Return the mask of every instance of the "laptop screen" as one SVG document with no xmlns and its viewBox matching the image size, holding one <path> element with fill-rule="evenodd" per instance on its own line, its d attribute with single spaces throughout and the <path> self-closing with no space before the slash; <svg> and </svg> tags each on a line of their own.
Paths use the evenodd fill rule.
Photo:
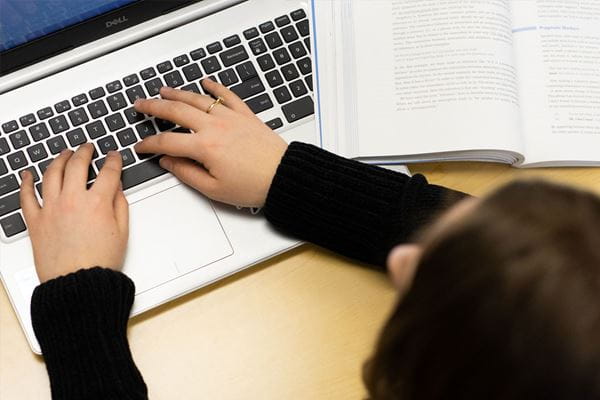
<svg viewBox="0 0 600 400">
<path fill-rule="evenodd" d="M 13 0 L 0 0 L 0 51 L 7 50 L 89 19 L 136 1 L 136 0 Z"/>
<path fill-rule="evenodd" d="M 183 7 L 203 0 L 0 0 L 0 77 L 45 59 L 94 41 Z"/>
</svg>

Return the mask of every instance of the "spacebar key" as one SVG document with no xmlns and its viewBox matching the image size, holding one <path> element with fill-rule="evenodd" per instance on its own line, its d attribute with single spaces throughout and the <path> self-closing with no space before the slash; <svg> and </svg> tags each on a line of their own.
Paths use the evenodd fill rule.
<svg viewBox="0 0 600 400">
<path fill-rule="evenodd" d="M 123 170 L 121 178 L 123 190 L 126 190 L 140 184 L 167 173 L 168 171 L 159 166 L 159 156 L 151 159 Z"/>
</svg>

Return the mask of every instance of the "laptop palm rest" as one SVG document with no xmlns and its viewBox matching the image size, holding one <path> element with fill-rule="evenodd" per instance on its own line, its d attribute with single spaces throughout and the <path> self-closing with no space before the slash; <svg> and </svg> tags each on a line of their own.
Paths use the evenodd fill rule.
<svg viewBox="0 0 600 400">
<path fill-rule="evenodd" d="M 130 228 L 129 243 L 123 270 L 136 284 L 136 295 L 175 278 L 215 262 L 233 254 L 233 249 L 210 202 L 195 191 L 184 185 L 179 185 L 154 194 L 130 205 Z"/>
</svg>

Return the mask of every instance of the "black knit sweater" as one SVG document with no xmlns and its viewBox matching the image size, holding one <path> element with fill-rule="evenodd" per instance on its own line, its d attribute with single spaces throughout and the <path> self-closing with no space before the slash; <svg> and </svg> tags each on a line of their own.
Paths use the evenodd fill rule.
<svg viewBox="0 0 600 400">
<path fill-rule="evenodd" d="M 304 240 L 383 269 L 388 252 L 396 244 L 409 240 L 411 235 L 441 211 L 462 198 L 464 194 L 429 184 L 421 174 L 412 177 L 338 157 L 313 146 L 300 143 L 292 143 L 282 159 L 270 189 L 264 210 L 267 219 L 277 228 Z M 37 287 L 32 296 L 31 311 L 34 330 L 44 354 L 54 399 L 147 399 L 147 388 L 131 356 L 126 335 L 127 322 L 135 291 L 133 282 L 122 273 L 102 268 L 84 270 L 51 280 Z"/>
</svg>

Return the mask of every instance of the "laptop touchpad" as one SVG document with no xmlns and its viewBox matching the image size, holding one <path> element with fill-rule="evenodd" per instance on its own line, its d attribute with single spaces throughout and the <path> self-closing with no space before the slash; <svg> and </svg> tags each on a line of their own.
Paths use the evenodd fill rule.
<svg viewBox="0 0 600 400">
<path fill-rule="evenodd" d="M 130 229 L 129 244 L 125 264 L 123 271 L 135 282 L 137 294 L 184 274 L 205 266 L 233 254 L 233 250 L 210 202 L 191 188 L 184 185 L 178 185 L 130 205 Z"/>
</svg>

